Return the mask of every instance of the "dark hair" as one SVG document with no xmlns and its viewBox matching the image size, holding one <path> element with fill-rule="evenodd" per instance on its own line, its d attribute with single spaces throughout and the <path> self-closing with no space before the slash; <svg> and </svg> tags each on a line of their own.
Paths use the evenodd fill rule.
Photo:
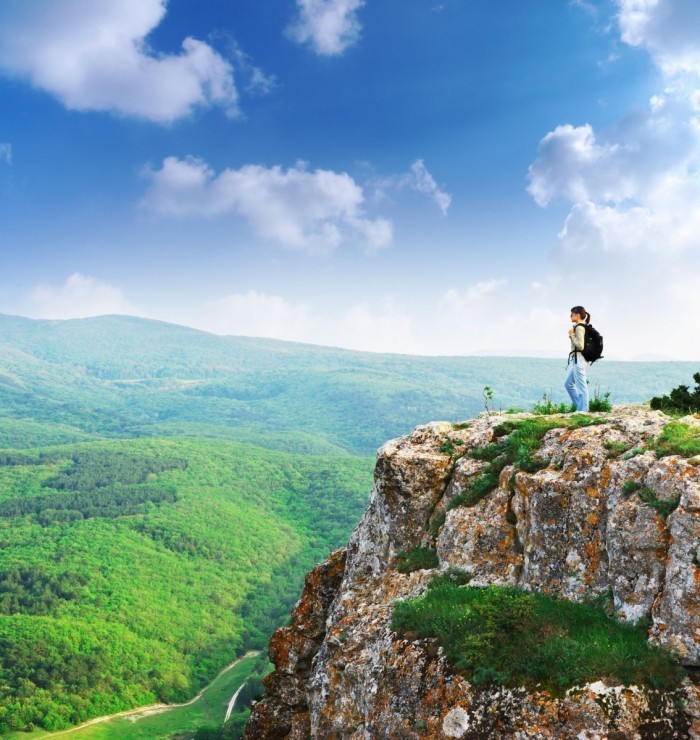
<svg viewBox="0 0 700 740">
<path fill-rule="evenodd" d="M 583 306 L 574 306 L 571 310 L 572 313 L 576 313 L 584 319 L 586 324 L 590 324 L 591 317 L 590 315 Z"/>
</svg>

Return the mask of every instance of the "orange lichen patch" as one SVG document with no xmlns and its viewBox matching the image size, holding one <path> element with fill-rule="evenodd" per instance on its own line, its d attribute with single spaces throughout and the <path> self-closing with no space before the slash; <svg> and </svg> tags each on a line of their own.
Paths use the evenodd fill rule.
<svg viewBox="0 0 700 740">
<path fill-rule="evenodd" d="M 586 490 L 586 494 L 590 497 L 596 499 L 600 496 L 600 490 L 597 488 L 592 487 L 588 487 Z"/>
<path fill-rule="evenodd" d="M 597 541 L 590 541 L 585 545 L 584 550 L 589 559 L 589 562 L 583 574 L 586 585 L 591 586 L 597 579 L 601 565 L 601 554 L 599 544 Z"/>
<path fill-rule="evenodd" d="M 275 631 L 272 636 L 269 643 L 269 656 L 271 661 L 275 664 L 277 668 L 282 668 L 288 666 L 290 662 L 289 657 L 289 653 L 291 645 L 290 640 L 290 632 L 289 628 L 283 627 Z"/>
<path fill-rule="evenodd" d="M 609 484 L 612 476 L 610 465 L 606 464 L 602 468 L 599 481 L 599 490 L 605 490 Z"/>
<path fill-rule="evenodd" d="M 586 521 L 591 525 L 597 525 L 599 519 L 598 514 L 594 512 L 590 512 L 586 517 Z"/>
</svg>

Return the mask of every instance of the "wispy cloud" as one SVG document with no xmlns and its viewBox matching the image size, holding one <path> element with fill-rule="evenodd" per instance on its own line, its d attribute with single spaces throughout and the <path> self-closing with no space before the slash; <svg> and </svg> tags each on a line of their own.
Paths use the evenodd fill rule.
<svg viewBox="0 0 700 740">
<path fill-rule="evenodd" d="M 599 13 L 599 8 L 594 4 L 588 0 L 570 0 L 570 2 L 573 7 L 577 7 L 581 9 L 587 13 L 595 20 L 597 20 Z"/>
<path fill-rule="evenodd" d="M 12 147 L 10 143 L 4 143 L 0 142 L 0 162 L 4 161 L 7 165 L 12 164 Z"/>
<path fill-rule="evenodd" d="M 428 171 L 422 158 L 412 164 L 410 174 L 407 178 L 406 182 L 409 187 L 420 193 L 428 195 L 435 203 L 445 216 L 446 215 L 452 200 L 451 195 L 439 188 L 433 177 Z"/>
<path fill-rule="evenodd" d="M 328 56 L 340 55 L 359 39 L 361 28 L 356 12 L 365 4 L 364 0 L 297 0 L 298 16 L 287 29 L 288 36 L 296 42 L 309 45 L 317 54 Z"/>
<path fill-rule="evenodd" d="M 210 302 L 206 305 L 197 323 L 197 327 L 219 334 L 269 337 L 283 340 L 340 346 L 364 351 L 407 352 L 418 352 L 418 345 L 413 335 L 412 322 L 404 310 L 391 299 L 385 298 L 376 305 L 363 301 L 332 313 L 307 303 L 295 303 L 280 296 L 249 289 L 246 293 L 235 293 Z"/>
<path fill-rule="evenodd" d="M 576 127 L 565 123 L 543 137 L 539 146 L 539 157 L 529 168 L 529 192 L 540 206 L 547 206 L 554 198 L 563 198 L 573 201 L 584 201 L 597 197 L 608 201 L 620 184 L 620 170 L 615 161 L 621 151 L 618 144 L 598 144 L 593 128 L 588 124 Z M 622 197 L 629 197 L 628 192 Z"/>
<path fill-rule="evenodd" d="M 42 284 L 33 289 L 29 297 L 31 315 L 36 318 L 51 319 L 63 319 L 82 318 L 110 314 L 143 315 L 141 311 L 127 299 L 121 288 L 96 278 L 78 273 L 74 273 L 61 285 L 57 286 Z"/>
<path fill-rule="evenodd" d="M 278 84 L 277 76 L 266 72 L 260 67 L 256 65 L 252 57 L 242 49 L 240 45 L 228 31 L 218 30 L 210 35 L 210 39 L 214 40 L 223 47 L 226 55 L 231 61 L 240 88 L 250 95 L 257 96 L 267 95 L 274 91 Z"/>
<path fill-rule="evenodd" d="M 217 175 L 203 160 L 191 157 L 184 159 L 167 157 L 159 170 L 146 170 L 150 185 L 141 205 L 152 212 L 167 217 L 201 216 L 212 217 L 233 213 L 244 217 L 258 236 L 289 248 L 311 252 L 329 252 L 347 240 L 360 241 L 367 251 L 372 251 L 386 246 L 392 241 L 392 225 L 387 219 L 366 217 L 362 207 L 364 200 L 363 190 L 348 174 L 325 170 L 308 171 L 303 163 L 288 169 L 249 164 L 237 169 L 225 169 Z"/>
<path fill-rule="evenodd" d="M 86 111 L 107 111 L 166 124 L 190 114 L 198 107 L 219 106 L 232 116 L 238 114 L 238 97 L 231 64 L 206 43 L 190 37 L 183 39 L 181 54 L 157 54 L 149 48 L 146 38 L 162 21 L 166 13 L 166 0 L 51 0 L 5 0 L 0 7 L 0 66 L 6 73 L 28 79 L 34 86 L 52 94 L 70 109 Z"/>
<path fill-rule="evenodd" d="M 209 302 L 200 314 L 193 312 L 194 326 L 216 333 L 260 336 L 369 351 L 452 355 L 477 353 L 566 354 L 567 345 L 568 313 L 563 309 L 558 313 L 527 303 L 504 278 L 491 278 L 448 290 L 437 300 L 423 296 L 405 305 L 389 296 L 376 300 L 355 302 L 348 306 L 335 306 L 331 311 L 312 302 L 297 302 L 258 290 L 236 293 Z M 525 326 L 537 327 L 537 342 L 528 345 L 531 337 Z"/>
<path fill-rule="evenodd" d="M 425 166 L 424 160 L 418 159 L 411 166 L 408 172 L 401 174 L 373 178 L 371 184 L 376 199 L 381 200 L 387 197 L 391 191 L 410 190 L 426 195 L 435 203 L 442 213 L 446 216 L 452 201 L 452 196 L 444 190 L 439 187 L 434 178 Z"/>
</svg>

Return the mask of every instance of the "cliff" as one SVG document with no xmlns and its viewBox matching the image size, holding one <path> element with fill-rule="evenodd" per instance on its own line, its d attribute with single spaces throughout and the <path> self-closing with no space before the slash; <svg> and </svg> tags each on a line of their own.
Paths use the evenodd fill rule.
<svg viewBox="0 0 700 740">
<path fill-rule="evenodd" d="M 270 656 L 277 669 L 266 679 L 266 698 L 254 706 L 245 738 L 511 738 L 700 738 L 700 687 L 689 677 L 675 690 L 612 684 L 606 675 L 557 695 L 538 686 L 528 689 L 473 682 L 456 670 L 436 641 L 396 632 L 390 623 L 395 602 L 423 594 L 434 575 L 449 568 L 460 568 L 472 575 L 470 586 L 507 585 L 582 602 L 601 595 L 620 621 L 648 620 L 648 640 L 669 650 L 692 671 L 700 662 L 700 469 L 681 455 L 658 456 L 656 442 L 670 419 L 642 407 L 616 407 L 610 414 L 548 417 L 531 454 L 513 436 L 530 415 L 482 416 L 466 424 L 431 423 L 379 449 L 371 502 L 349 544 L 309 574 L 289 626 L 277 630 L 270 643 Z M 418 547 L 434 549 L 438 565 L 402 574 L 396 566 Z M 495 469 L 497 476 L 492 487 L 476 485 Z M 689 418 L 687 424 L 700 427 L 700 419 Z"/>
</svg>

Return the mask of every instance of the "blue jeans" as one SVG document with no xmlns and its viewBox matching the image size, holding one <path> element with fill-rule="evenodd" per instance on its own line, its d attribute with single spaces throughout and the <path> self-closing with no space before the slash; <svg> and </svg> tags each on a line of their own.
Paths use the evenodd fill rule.
<svg viewBox="0 0 700 740">
<path fill-rule="evenodd" d="M 576 353 L 569 361 L 568 370 L 565 382 L 565 387 L 570 397 L 572 402 L 576 407 L 578 411 L 588 411 L 589 403 L 589 397 L 586 376 L 586 368 L 588 364 L 580 353 Z"/>
</svg>

